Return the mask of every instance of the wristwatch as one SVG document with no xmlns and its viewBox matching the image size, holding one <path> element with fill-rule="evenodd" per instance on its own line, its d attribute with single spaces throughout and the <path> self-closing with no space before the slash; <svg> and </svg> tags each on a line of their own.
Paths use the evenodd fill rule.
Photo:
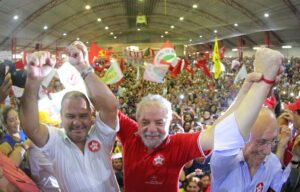
<svg viewBox="0 0 300 192">
<path fill-rule="evenodd" d="M 90 73 L 94 72 L 93 68 L 90 66 L 88 66 L 80 73 L 83 80 L 85 80 L 85 79 L 88 75 Z"/>
</svg>

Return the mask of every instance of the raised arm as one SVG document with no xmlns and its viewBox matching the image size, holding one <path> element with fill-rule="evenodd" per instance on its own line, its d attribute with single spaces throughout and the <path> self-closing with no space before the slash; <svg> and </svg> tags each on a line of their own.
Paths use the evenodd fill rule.
<svg viewBox="0 0 300 192">
<path fill-rule="evenodd" d="M 278 81 L 278 72 L 280 72 L 280 68 L 282 63 L 282 55 L 278 51 L 274 51 L 269 49 L 260 49 L 256 54 L 254 64 L 257 69 L 255 72 L 248 75 L 235 101 L 231 107 L 227 110 L 225 114 L 214 123 L 213 128 L 208 130 L 203 133 L 201 137 L 200 144 L 203 150 L 213 149 L 214 137 L 214 133 L 215 125 L 217 124 L 229 115 L 234 112 L 236 119 L 240 132 L 244 139 L 248 138 L 249 133 L 253 123 L 254 123 L 263 103 L 269 92 L 272 85 L 265 82 L 262 78 L 269 80 L 274 80 Z"/>
<path fill-rule="evenodd" d="M 98 112 L 99 110 L 101 120 L 112 128 L 115 128 L 116 124 L 117 116 L 117 110 L 118 108 L 117 101 L 114 95 L 111 91 L 101 80 L 93 71 L 88 61 L 88 54 L 87 47 L 83 43 L 79 41 L 75 41 L 69 46 L 67 50 L 70 58 L 69 61 L 81 74 L 85 83 L 88 93 L 90 100 Z"/>
<path fill-rule="evenodd" d="M 274 83 L 279 81 L 280 75 L 282 71 L 283 56 L 280 52 L 266 48 L 261 48 L 256 53 L 254 62 L 255 72 L 262 73 L 263 75 L 262 80 L 253 84 L 236 110 L 234 111 L 237 123 L 241 133 L 244 139 L 248 138 L 250 130 L 254 123 L 258 115 L 264 101 L 270 91 L 271 88 Z"/>
<path fill-rule="evenodd" d="M 20 115 L 20 119 L 21 125 L 23 129 L 26 134 L 37 146 L 41 147 L 45 145 L 47 141 L 49 136 L 48 129 L 43 125 L 39 123 L 38 108 L 38 94 L 40 86 L 43 80 L 51 70 L 53 64 L 51 61 L 49 52 L 42 51 L 40 52 L 36 52 L 28 56 L 27 61 L 28 59 L 28 63 L 27 70 L 28 68 L 27 78 L 24 91 L 23 96 L 21 100 Z"/>
</svg>

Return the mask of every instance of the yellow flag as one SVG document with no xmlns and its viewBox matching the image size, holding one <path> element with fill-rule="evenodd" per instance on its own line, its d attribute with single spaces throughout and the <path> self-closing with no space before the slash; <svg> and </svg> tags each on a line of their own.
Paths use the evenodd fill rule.
<svg viewBox="0 0 300 192">
<path fill-rule="evenodd" d="M 214 46 L 213 59 L 212 59 L 214 63 L 214 78 L 217 79 L 218 79 L 221 73 L 221 65 L 218 46 L 218 40 L 216 36 L 215 39 Z"/>
</svg>

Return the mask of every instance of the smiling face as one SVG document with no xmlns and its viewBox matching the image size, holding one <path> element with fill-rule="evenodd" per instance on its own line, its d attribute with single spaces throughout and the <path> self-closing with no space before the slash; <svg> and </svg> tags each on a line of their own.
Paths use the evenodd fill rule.
<svg viewBox="0 0 300 192">
<path fill-rule="evenodd" d="M 251 138 L 250 142 L 245 145 L 244 152 L 244 156 L 247 162 L 247 159 L 258 164 L 262 163 L 268 154 L 269 155 L 271 152 L 273 147 L 275 146 L 277 138 L 279 131 L 279 127 L 277 123 L 275 115 L 269 110 L 265 109 L 260 112 L 260 113 L 256 121 L 251 130 Z"/>
<path fill-rule="evenodd" d="M 76 144 L 77 143 L 81 143 L 85 142 L 88 133 L 91 127 L 92 123 L 92 119 L 91 112 L 87 105 L 86 100 L 80 97 L 69 97 L 71 98 L 66 98 L 63 102 L 61 112 L 62 120 L 62 124 L 68 137 Z"/>
<path fill-rule="evenodd" d="M 11 109 L 7 114 L 6 122 L 7 130 L 10 134 L 14 134 L 19 132 L 20 126 L 20 122 L 18 114 L 14 109 Z"/>
<path fill-rule="evenodd" d="M 186 189 L 187 192 L 197 192 L 201 191 L 201 189 L 198 183 L 199 181 L 194 179 L 194 180 L 189 181 L 187 186 Z"/>
<path fill-rule="evenodd" d="M 170 119 L 168 119 L 168 114 L 167 110 L 162 108 L 158 105 L 153 104 L 155 105 L 145 105 L 142 109 L 141 107 L 140 113 L 137 117 L 137 121 L 139 125 L 138 132 L 143 141 L 145 145 L 148 149 L 152 149 L 160 145 L 166 137 L 169 131 Z"/>
</svg>

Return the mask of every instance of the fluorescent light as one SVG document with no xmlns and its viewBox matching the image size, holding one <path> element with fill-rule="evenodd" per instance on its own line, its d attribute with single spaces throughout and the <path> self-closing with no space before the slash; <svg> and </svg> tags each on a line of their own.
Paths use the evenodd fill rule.
<svg viewBox="0 0 300 192">
<path fill-rule="evenodd" d="M 46 25 L 42 28 L 45 30 L 49 29 L 48 28 L 48 26 Z"/>
<path fill-rule="evenodd" d="M 192 42 L 192 39 L 188 40 L 191 42 Z"/>
<path fill-rule="evenodd" d="M 214 30 L 214 33 L 218 33 L 218 31 L 216 30 Z"/>
<path fill-rule="evenodd" d="M 110 28 L 107 26 L 106 25 L 105 30 L 108 30 Z"/>
<path fill-rule="evenodd" d="M 199 37 L 202 38 L 204 36 L 200 35 Z"/>
<path fill-rule="evenodd" d="M 260 48 L 258 47 L 253 47 L 253 50 L 258 50 Z"/>
<path fill-rule="evenodd" d="M 77 41 L 81 40 L 79 39 L 81 38 L 77 37 Z"/>
<path fill-rule="evenodd" d="M 235 52 L 239 50 L 237 48 L 233 48 L 232 51 Z"/>
<path fill-rule="evenodd" d="M 142 29 L 138 28 L 137 31 L 140 31 Z"/>
<path fill-rule="evenodd" d="M 63 36 L 66 36 L 67 34 L 68 33 L 63 33 Z"/>
<path fill-rule="evenodd" d="M 117 39 L 117 36 L 114 36 L 114 39 Z"/>
<path fill-rule="evenodd" d="M 236 23 L 233 25 L 236 27 L 238 27 L 238 24 Z"/>
<path fill-rule="evenodd" d="M 110 31 L 110 35 L 113 35 L 115 33 L 111 32 Z"/>
<path fill-rule="evenodd" d="M 192 6 L 194 9 L 198 8 L 198 6 L 199 5 L 195 4 Z"/>
<path fill-rule="evenodd" d="M 285 45 L 281 47 L 284 49 L 289 49 L 293 47 L 290 45 Z"/>
<path fill-rule="evenodd" d="M 168 31 L 166 31 L 163 33 L 168 34 Z"/>
<path fill-rule="evenodd" d="M 264 17 L 268 18 L 269 17 L 269 13 L 265 13 L 264 16 Z"/>
<path fill-rule="evenodd" d="M 164 38 L 164 35 L 161 35 L 161 38 Z"/>
<path fill-rule="evenodd" d="M 172 25 L 169 27 L 172 29 L 174 29 L 174 26 Z"/>
<path fill-rule="evenodd" d="M 100 22 L 103 20 L 101 18 L 97 18 L 97 21 Z"/>
<path fill-rule="evenodd" d="M 179 20 L 182 21 L 184 20 L 184 17 L 180 17 Z"/>
<path fill-rule="evenodd" d="M 19 16 L 18 15 L 14 15 L 13 19 L 16 20 L 20 19 L 19 18 Z"/>
<path fill-rule="evenodd" d="M 91 9 L 91 6 L 90 5 L 86 5 L 85 8 L 87 10 Z"/>
</svg>

